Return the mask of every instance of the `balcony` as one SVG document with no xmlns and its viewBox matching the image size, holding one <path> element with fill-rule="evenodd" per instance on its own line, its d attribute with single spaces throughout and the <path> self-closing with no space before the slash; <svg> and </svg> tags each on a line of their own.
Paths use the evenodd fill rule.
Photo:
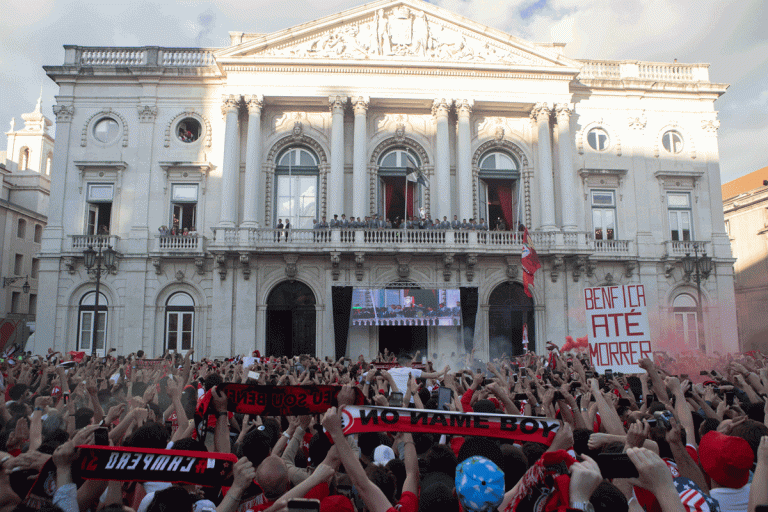
<svg viewBox="0 0 768 512">
<path fill-rule="evenodd" d="M 593 256 L 597 259 L 605 257 L 626 257 L 635 255 L 634 243 L 629 240 L 606 240 L 593 240 Z"/>
<path fill-rule="evenodd" d="M 282 253 L 287 251 L 301 253 L 362 252 L 437 254 L 452 252 L 494 254 L 503 255 L 520 254 L 522 250 L 522 233 L 511 231 L 489 231 L 417 230 L 389 229 L 370 230 L 364 229 L 341 229 L 326 230 L 298 229 L 284 230 L 253 228 L 225 228 L 217 227 L 213 229 L 214 235 L 206 249 L 213 252 L 244 251 L 257 251 L 263 253 Z M 531 232 L 529 237 L 539 254 L 591 254 L 593 241 L 587 239 L 587 233 Z"/>
<path fill-rule="evenodd" d="M 152 252 L 152 256 L 187 256 L 204 254 L 205 249 L 205 237 L 193 235 L 194 236 L 174 235 L 156 235 Z"/>
<path fill-rule="evenodd" d="M 694 255 L 694 245 L 698 246 L 698 252 L 700 255 L 704 252 L 711 254 L 711 242 L 705 241 L 666 241 L 665 246 L 666 256 L 669 258 L 680 258 L 688 254 Z"/>
<path fill-rule="evenodd" d="M 96 250 L 100 247 L 105 248 L 109 246 L 116 250 L 119 250 L 118 245 L 120 237 L 113 235 L 71 235 L 69 247 L 64 250 L 65 253 L 77 253 L 77 255 L 81 255 L 84 250 L 91 246 Z"/>
</svg>

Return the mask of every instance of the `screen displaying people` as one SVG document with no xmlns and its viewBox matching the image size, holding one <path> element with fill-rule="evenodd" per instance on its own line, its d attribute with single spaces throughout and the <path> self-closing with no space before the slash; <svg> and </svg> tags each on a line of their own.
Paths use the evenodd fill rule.
<svg viewBox="0 0 768 512">
<path fill-rule="evenodd" d="M 376 289 L 358 288 L 353 291 L 351 318 L 351 326 L 389 325 L 394 326 L 423 325 L 446 326 L 461 326 L 461 310 L 460 291 L 456 289 L 421 289 L 413 288 L 391 289 Z"/>
</svg>

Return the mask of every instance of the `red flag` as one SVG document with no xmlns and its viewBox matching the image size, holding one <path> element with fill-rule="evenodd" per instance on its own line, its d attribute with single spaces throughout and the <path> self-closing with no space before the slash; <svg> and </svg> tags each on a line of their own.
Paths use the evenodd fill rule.
<svg viewBox="0 0 768 512">
<path fill-rule="evenodd" d="M 82 351 L 78 352 L 74 351 L 70 351 L 67 353 L 71 358 L 71 360 L 76 361 L 74 362 L 81 363 L 82 362 L 86 352 Z"/>
<path fill-rule="evenodd" d="M 522 249 L 522 254 L 521 261 L 523 269 L 523 278 L 524 290 L 527 296 L 532 297 L 529 286 L 534 286 L 534 275 L 537 270 L 541 268 L 541 264 L 537 254 L 532 245 L 528 243 L 524 243 Z M 523 235 L 527 239 L 527 230 Z"/>
</svg>

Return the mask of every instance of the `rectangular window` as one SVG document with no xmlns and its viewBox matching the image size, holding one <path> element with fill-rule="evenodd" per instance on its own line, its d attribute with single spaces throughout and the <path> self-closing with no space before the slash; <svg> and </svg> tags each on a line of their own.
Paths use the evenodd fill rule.
<svg viewBox="0 0 768 512">
<path fill-rule="evenodd" d="M 37 301 L 37 295 L 35 294 L 30 294 L 29 297 L 28 313 L 33 316 L 36 315 Z"/>
<path fill-rule="evenodd" d="M 21 239 L 24 239 L 26 234 L 26 222 L 23 218 L 18 220 L 17 233 L 17 237 Z"/>
<path fill-rule="evenodd" d="M 15 257 L 14 270 L 14 274 L 18 276 L 22 275 L 23 273 L 23 255 L 21 254 L 16 254 Z"/>
<path fill-rule="evenodd" d="M 170 226 L 176 234 L 182 234 L 185 229 L 189 231 L 196 231 L 196 215 L 198 196 L 198 184 L 174 184 L 172 187 L 172 193 L 171 197 L 172 207 Z"/>
<path fill-rule="evenodd" d="M 39 272 L 40 260 L 37 258 L 32 258 L 32 263 L 29 277 L 33 279 L 37 279 L 38 277 Z"/>
<path fill-rule="evenodd" d="M 111 227 L 111 214 L 114 191 L 114 184 L 88 184 L 86 222 L 85 230 L 87 235 L 109 235 Z"/>
<path fill-rule="evenodd" d="M 14 313 L 19 313 L 20 311 L 20 307 L 21 293 L 19 292 L 12 292 L 11 303 L 11 312 Z"/>
<path fill-rule="evenodd" d="M 693 240 L 690 194 L 686 193 L 668 193 L 668 209 L 670 236 L 672 241 L 688 241 Z"/>
<path fill-rule="evenodd" d="M 80 322 L 79 345 L 79 350 L 91 351 L 92 331 L 94 310 L 82 310 L 80 314 L 81 315 Z M 107 319 L 105 310 L 98 313 L 98 325 L 96 335 L 96 347 L 97 351 L 104 351 L 106 320 Z"/>
<path fill-rule="evenodd" d="M 292 227 L 302 229 L 311 229 L 317 216 L 317 189 L 318 177 L 314 175 L 277 175 L 277 196 L 275 218 L 275 223 L 279 218 L 290 219 Z"/>
<path fill-rule="evenodd" d="M 166 332 L 167 337 L 166 342 L 166 349 L 173 350 L 187 351 L 192 348 L 193 332 L 193 311 L 185 312 L 167 312 L 167 319 Z"/>
<path fill-rule="evenodd" d="M 591 200 L 594 235 L 596 240 L 613 240 L 617 238 L 616 221 L 616 214 L 615 195 L 613 191 L 591 191 Z"/>
<path fill-rule="evenodd" d="M 697 314 L 694 312 L 675 312 L 675 323 L 677 338 L 678 340 L 683 341 L 686 347 L 694 348 L 698 348 L 698 335 Z"/>
</svg>

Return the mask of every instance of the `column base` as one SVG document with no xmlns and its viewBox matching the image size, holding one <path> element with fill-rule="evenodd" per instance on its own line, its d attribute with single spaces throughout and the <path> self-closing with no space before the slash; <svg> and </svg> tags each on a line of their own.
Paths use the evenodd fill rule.
<svg viewBox="0 0 768 512">
<path fill-rule="evenodd" d="M 576 232 L 578 229 L 576 225 L 566 225 L 562 227 L 562 231 L 567 232 Z"/>
<path fill-rule="evenodd" d="M 260 227 L 257 221 L 245 221 L 240 224 L 240 227 L 245 228 L 258 228 Z"/>
<path fill-rule="evenodd" d="M 557 232 L 561 230 L 556 226 L 554 225 L 544 225 L 546 226 L 541 226 L 538 230 L 538 231 L 547 232 Z"/>
</svg>

